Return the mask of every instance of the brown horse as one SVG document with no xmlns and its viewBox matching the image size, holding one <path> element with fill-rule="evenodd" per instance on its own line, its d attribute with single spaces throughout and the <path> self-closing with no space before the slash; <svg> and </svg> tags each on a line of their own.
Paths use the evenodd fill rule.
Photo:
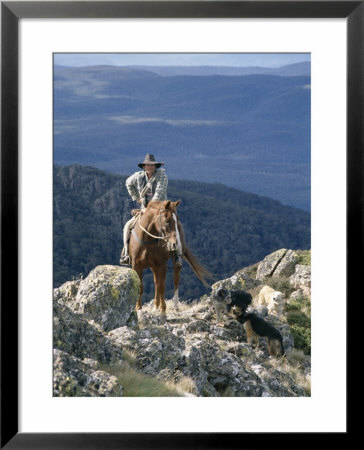
<svg viewBox="0 0 364 450">
<path fill-rule="evenodd" d="M 173 202 L 168 200 L 166 201 L 152 201 L 148 203 L 147 208 L 140 212 L 130 236 L 129 253 L 131 261 L 131 266 L 138 274 L 141 282 L 140 295 L 136 305 L 136 310 L 142 309 L 142 303 L 141 301 L 143 292 L 142 274 L 144 269 L 150 267 L 154 275 L 155 293 L 154 302 L 156 309 L 160 308 L 161 312 L 165 314 L 166 308 L 165 297 L 165 282 L 167 271 L 167 262 L 173 253 L 177 248 L 179 235 L 182 246 L 182 251 L 183 257 L 189 264 L 197 276 L 205 286 L 208 286 L 204 278 L 211 275 L 196 259 L 192 253 L 187 247 L 182 226 L 177 217 L 176 209 L 181 201 Z M 174 306 L 177 310 L 179 301 L 178 290 L 181 266 L 174 264 Z"/>
</svg>

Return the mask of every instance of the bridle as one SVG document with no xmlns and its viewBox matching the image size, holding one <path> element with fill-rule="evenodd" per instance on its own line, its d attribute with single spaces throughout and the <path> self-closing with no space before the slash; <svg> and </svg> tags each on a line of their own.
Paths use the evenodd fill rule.
<svg viewBox="0 0 364 450">
<path fill-rule="evenodd" d="M 169 211 L 166 209 L 160 209 L 159 212 L 158 216 L 155 218 L 153 222 L 156 222 L 159 217 L 160 227 L 162 231 L 162 236 L 156 236 L 152 234 L 142 226 L 140 221 L 142 214 L 142 212 L 139 213 L 138 218 L 138 224 L 142 231 L 143 231 L 148 235 L 153 238 L 153 240 L 147 241 L 142 240 L 137 234 L 134 228 L 133 227 L 132 233 L 139 243 L 144 244 L 142 245 L 154 244 L 158 243 L 163 240 L 167 245 L 168 241 L 166 238 L 166 236 L 163 231 L 161 214 L 166 211 Z"/>
</svg>

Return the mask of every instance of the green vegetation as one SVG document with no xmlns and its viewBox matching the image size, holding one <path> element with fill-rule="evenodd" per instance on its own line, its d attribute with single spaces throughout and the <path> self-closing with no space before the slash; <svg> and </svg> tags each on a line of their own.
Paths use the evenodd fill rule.
<svg viewBox="0 0 364 450">
<path fill-rule="evenodd" d="M 305 297 L 300 297 L 295 299 L 290 299 L 284 306 L 284 310 L 286 314 L 286 319 L 291 329 L 292 334 L 294 338 L 295 349 L 301 350 L 308 355 L 311 353 L 311 300 Z M 282 278 L 268 278 L 264 280 L 264 284 L 268 285 L 274 289 L 283 293 L 285 298 L 288 299 L 294 290 L 295 290 L 289 282 L 288 278 L 284 277 Z M 310 250 L 308 251 L 299 251 L 299 264 L 303 264 L 303 261 L 310 262 Z M 258 286 L 252 293 L 254 296 L 258 294 L 262 286 Z"/>
<path fill-rule="evenodd" d="M 296 349 L 301 349 L 306 354 L 311 354 L 311 304 L 310 300 L 304 297 L 302 297 L 297 299 L 293 300 L 286 304 L 284 308 L 287 314 L 287 322 L 289 323 L 294 339 Z"/>
<path fill-rule="evenodd" d="M 298 252 L 297 250 L 298 260 L 298 264 L 310 266 L 311 264 L 311 250 L 299 250 Z"/>
<path fill-rule="evenodd" d="M 288 298 L 293 291 L 295 290 L 293 286 L 289 282 L 288 278 L 272 278 L 268 280 L 265 280 L 265 283 L 274 289 L 283 293 L 285 298 Z"/>
</svg>

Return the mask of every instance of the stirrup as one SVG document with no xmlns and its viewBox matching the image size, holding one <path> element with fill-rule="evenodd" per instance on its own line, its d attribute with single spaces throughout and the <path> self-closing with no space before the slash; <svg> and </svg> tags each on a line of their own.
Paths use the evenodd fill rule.
<svg viewBox="0 0 364 450">
<path fill-rule="evenodd" d="M 182 257 L 180 256 L 176 256 L 174 260 L 174 262 L 175 266 L 180 267 L 182 267 L 183 263 Z"/>
<path fill-rule="evenodd" d="M 121 257 L 119 262 L 121 266 L 130 266 L 130 256 L 128 255 L 123 255 L 125 256 Z"/>
</svg>

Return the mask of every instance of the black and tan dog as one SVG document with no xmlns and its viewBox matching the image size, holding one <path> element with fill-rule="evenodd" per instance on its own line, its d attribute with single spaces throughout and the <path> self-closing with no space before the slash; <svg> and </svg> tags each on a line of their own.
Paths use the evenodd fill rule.
<svg viewBox="0 0 364 450">
<path fill-rule="evenodd" d="M 238 319 L 240 323 L 242 323 L 245 330 L 247 334 L 247 340 L 249 345 L 253 345 L 253 341 L 255 341 L 257 347 L 259 343 L 259 336 L 263 337 L 267 337 L 268 350 L 270 355 L 277 357 L 284 356 L 285 353 L 283 345 L 283 341 L 281 333 L 272 325 L 253 313 L 247 313 Z"/>
<path fill-rule="evenodd" d="M 252 300 L 252 295 L 243 290 L 230 290 L 223 288 L 219 288 L 211 294 L 210 298 L 214 306 L 216 314 L 216 322 L 219 323 L 222 319 L 222 313 L 224 313 L 241 323 L 246 331 L 248 344 L 252 346 L 254 340 L 257 347 L 259 343 L 259 336 L 263 337 L 267 337 L 269 354 L 277 357 L 285 355 L 281 333 L 272 325 L 253 313 L 245 313 Z"/>
<path fill-rule="evenodd" d="M 243 316 L 252 300 L 252 296 L 247 292 L 243 290 L 229 290 L 221 287 L 212 293 L 210 297 L 214 306 L 216 314 L 216 321 L 217 323 L 221 322 L 222 318 L 222 313 L 225 313 L 239 320 L 238 318 Z"/>
</svg>

